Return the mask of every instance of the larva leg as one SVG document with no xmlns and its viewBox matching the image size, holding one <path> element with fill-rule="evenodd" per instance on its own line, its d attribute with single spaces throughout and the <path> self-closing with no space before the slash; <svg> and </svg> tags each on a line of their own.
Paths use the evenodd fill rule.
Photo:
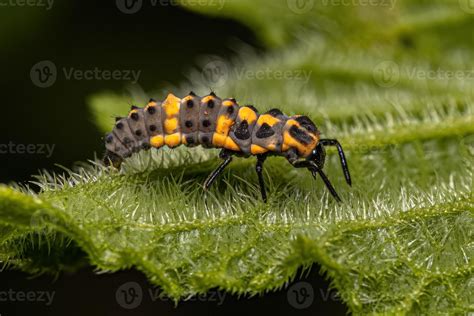
<svg viewBox="0 0 474 316">
<path fill-rule="evenodd" d="M 123 158 L 116 154 L 112 152 L 107 150 L 105 154 L 104 153 L 103 161 L 104 165 L 108 167 L 108 166 L 112 166 L 116 168 L 116 169 L 120 169 L 121 165 L 123 161 Z"/>
<path fill-rule="evenodd" d="M 317 172 L 319 174 L 328 189 L 332 195 L 338 202 L 342 201 L 338 195 L 336 191 L 327 177 L 323 171 L 319 168 L 315 162 L 311 161 L 303 160 L 305 161 L 296 161 L 291 164 L 296 168 L 306 168 L 310 170 L 312 173 L 314 177 Z"/>
<path fill-rule="evenodd" d="M 266 158 L 266 155 L 257 155 L 257 159 L 256 170 L 258 177 L 260 188 L 262 198 L 265 203 L 267 202 L 267 198 L 264 180 L 263 173 L 263 164 Z"/>
<path fill-rule="evenodd" d="M 228 152 L 228 151 L 224 149 L 219 153 L 219 157 L 224 160 L 208 177 L 204 183 L 204 190 L 208 190 L 209 188 L 218 176 L 223 172 L 225 168 L 232 160 L 232 154 Z"/>
<path fill-rule="evenodd" d="M 346 181 L 350 186 L 352 182 L 348 166 L 343 149 L 339 142 L 335 139 L 321 139 L 320 142 L 323 146 L 336 146 L 340 159 L 341 164 Z"/>
</svg>

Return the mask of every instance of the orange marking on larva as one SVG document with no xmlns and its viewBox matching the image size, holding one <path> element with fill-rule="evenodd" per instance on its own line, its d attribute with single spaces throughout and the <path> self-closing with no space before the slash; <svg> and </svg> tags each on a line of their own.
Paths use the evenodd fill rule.
<svg viewBox="0 0 474 316">
<path fill-rule="evenodd" d="M 224 148 L 235 151 L 240 151 L 240 147 L 233 141 L 231 137 L 226 137 L 223 148 Z"/>
<path fill-rule="evenodd" d="M 285 131 L 283 135 L 283 140 L 282 151 L 285 151 L 291 148 L 296 148 L 298 152 L 302 157 L 306 157 L 310 155 L 313 149 L 316 145 L 317 144 L 317 140 L 311 135 L 312 139 L 313 137 L 313 142 L 307 145 L 303 144 L 296 139 L 292 137 L 288 131 Z"/>
<path fill-rule="evenodd" d="M 171 134 L 175 133 L 178 127 L 178 119 L 176 118 L 172 118 L 170 119 L 166 119 L 164 122 L 164 130 L 166 134 Z"/>
<path fill-rule="evenodd" d="M 266 153 L 269 150 L 267 149 L 262 147 L 254 144 L 252 144 L 251 147 L 251 154 L 255 155 L 260 154 Z"/>
<path fill-rule="evenodd" d="M 225 100 L 222 104 L 225 106 L 230 106 L 234 105 L 234 102 L 229 100 Z"/>
<path fill-rule="evenodd" d="M 186 102 L 186 101 L 194 99 L 193 98 L 193 96 L 189 95 L 187 96 L 181 100 L 185 102 Z"/>
<path fill-rule="evenodd" d="M 248 107 L 243 107 L 239 109 L 238 115 L 241 121 L 246 120 L 250 124 L 254 122 L 257 118 L 257 113 L 256 115 L 255 111 Z"/>
<path fill-rule="evenodd" d="M 262 125 L 265 123 L 269 125 L 269 126 L 273 126 L 280 121 L 279 119 L 272 116 L 273 115 L 266 114 L 262 114 L 264 115 L 260 115 L 258 119 L 257 124 L 261 126 Z"/>
<path fill-rule="evenodd" d="M 144 109 L 145 112 L 148 111 L 148 108 L 153 107 L 157 108 L 155 107 L 157 107 L 157 103 L 155 102 L 150 102 Z"/>
<path fill-rule="evenodd" d="M 164 144 L 164 137 L 162 135 L 158 135 L 150 138 L 150 144 L 152 147 L 159 148 L 163 146 Z"/>
<path fill-rule="evenodd" d="M 204 97 L 201 101 L 203 103 L 207 103 L 209 101 L 214 99 L 214 97 L 212 96 L 208 96 Z"/>
<path fill-rule="evenodd" d="M 231 119 L 226 115 L 222 115 L 218 117 L 218 118 L 216 126 L 216 133 L 220 134 L 225 135 L 227 136 L 229 132 L 235 121 L 232 119 Z"/>
<path fill-rule="evenodd" d="M 227 136 L 228 135 L 217 134 L 219 133 L 214 133 L 213 136 L 212 143 L 215 147 L 219 148 L 224 147 Z"/>
<path fill-rule="evenodd" d="M 167 135 L 164 137 L 164 141 L 167 146 L 171 148 L 179 146 L 181 143 L 181 135 L 180 133 L 176 133 L 171 135 Z"/>
<path fill-rule="evenodd" d="M 282 151 L 285 151 L 291 148 L 295 148 L 302 157 L 306 157 L 309 156 L 319 140 L 320 139 L 316 137 L 310 133 L 307 134 L 314 140 L 310 144 L 306 145 L 302 143 L 290 135 L 289 130 L 292 126 L 296 126 L 300 129 L 300 125 L 295 119 L 289 119 L 285 125 L 285 131 L 283 134 L 283 138 Z"/>
<path fill-rule="evenodd" d="M 138 113 L 138 110 L 134 109 L 136 110 L 131 110 L 128 115 L 130 118 L 133 113 Z"/>
<path fill-rule="evenodd" d="M 300 127 L 300 124 L 298 123 L 299 122 L 293 119 L 288 119 L 285 125 L 288 125 L 290 127 L 294 125 L 297 125 L 295 126 Z"/>
<path fill-rule="evenodd" d="M 179 114 L 180 104 L 181 99 L 177 98 L 177 97 L 170 93 L 165 100 L 162 105 L 167 117 L 170 118 Z"/>
</svg>

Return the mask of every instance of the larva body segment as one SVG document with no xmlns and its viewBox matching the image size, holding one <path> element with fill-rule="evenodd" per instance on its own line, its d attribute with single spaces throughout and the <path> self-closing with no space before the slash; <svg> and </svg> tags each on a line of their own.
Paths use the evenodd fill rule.
<svg viewBox="0 0 474 316">
<path fill-rule="evenodd" d="M 200 105 L 198 127 L 199 125 L 199 142 L 202 146 L 207 147 L 213 147 L 212 141 L 214 132 L 215 132 L 218 115 L 222 104 L 222 100 L 213 94 L 202 98 Z"/>
<path fill-rule="evenodd" d="M 119 167 L 124 159 L 141 150 L 166 146 L 173 148 L 183 144 L 190 147 L 201 145 L 207 148 L 222 148 L 220 156 L 224 161 L 209 177 L 205 184 L 207 189 L 230 161 L 233 155 L 248 156 L 257 155 L 257 170 L 263 199 L 266 200 L 266 196 L 262 173 L 263 163 L 268 155 L 279 155 L 285 157 L 295 168 L 307 168 L 314 175 L 319 174 L 334 197 L 339 200 L 337 194 L 322 170 L 325 156 L 324 146 L 337 146 L 347 183 L 351 183 L 350 175 L 342 148 L 336 139 L 320 139 L 320 134 L 316 126 L 308 117 L 299 115 L 288 117 L 276 108 L 260 115 L 252 105 L 240 106 L 235 99 L 221 99 L 213 93 L 201 98 L 192 93 L 181 99 L 170 93 L 162 103 L 151 99 L 143 109 L 133 106 L 126 118 L 118 118 L 112 132 L 105 136 L 106 150 L 105 163 Z"/>
<path fill-rule="evenodd" d="M 199 117 L 201 98 L 193 94 L 194 95 L 189 95 L 181 100 L 179 121 L 182 134 L 182 143 L 189 147 L 193 147 L 199 145 L 199 140 L 198 136 L 199 132 Z"/>
<path fill-rule="evenodd" d="M 127 121 L 128 121 L 129 127 L 135 138 L 136 143 L 133 151 L 137 151 L 141 149 L 145 149 L 149 148 L 149 135 L 145 123 L 145 116 L 144 118 L 145 113 L 144 109 L 140 108 L 133 108 L 131 112 L 129 113 Z"/>
<path fill-rule="evenodd" d="M 149 138 L 148 141 L 150 146 L 151 139 L 157 136 L 163 136 L 163 110 L 160 102 L 155 101 L 152 98 L 144 109 L 144 118 L 145 124 Z"/>
<path fill-rule="evenodd" d="M 253 130 L 252 137 L 251 153 L 255 155 L 265 153 L 269 151 L 274 152 L 282 152 L 282 145 L 283 141 L 282 132 L 288 118 L 282 114 L 280 115 L 274 115 L 270 110 L 270 112 L 259 116 L 259 117 Z"/>
</svg>

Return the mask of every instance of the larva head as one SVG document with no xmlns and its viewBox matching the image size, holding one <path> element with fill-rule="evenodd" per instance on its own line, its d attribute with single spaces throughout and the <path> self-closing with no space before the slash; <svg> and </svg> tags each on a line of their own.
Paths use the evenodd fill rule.
<svg viewBox="0 0 474 316">
<path fill-rule="evenodd" d="M 285 131 L 283 137 L 283 145 L 282 147 L 283 151 L 292 148 L 296 150 L 300 158 L 309 158 L 312 154 L 313 150 L 316 149 L 317 145 L 319 141 L 319 132 L 315 124 L 306 116 L 292 116 L 287 122 L 285 127 Z"/>
<path fill-rule="evenodd" d="M 312 140 L 307 142 L 307 150 L 309 153 L 305 159 L 313 161 L 321 168 L 323 168 L 325 161 L 326 154 L 323 146 L 319 142 L 320 137 L 320 133 L 315 124 L 306 116 L 300 116 L 295 119 L 299 124 L 301 129 L 303 129 Z"/>
<path fill-rule="evenodd" d="M 322 169 L 324 166 L 326 155 L 326 153 L 324 148 L 319 142 L 318 145 L 313 149 L 311 153 L 307 158 L 307 160 L 309 160 L 313 161 L 317 164 L 320 169 Z"/>
</svg>

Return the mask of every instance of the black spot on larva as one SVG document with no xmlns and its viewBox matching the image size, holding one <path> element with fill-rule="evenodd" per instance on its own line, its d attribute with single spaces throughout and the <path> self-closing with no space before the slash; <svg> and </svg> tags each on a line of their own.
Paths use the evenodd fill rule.
<svg viewBox="0 0 474 316">
<path fill-rule="evenodd" d="M 207 104 L 208 108 L 214 108 L 215 104 L 215 103 L 212 99 L 208 101 Z"/>
<path fill-rule="evenodd" d="M 230 98 L 229 100 L 234 103 L 238 103 L 237 102 L 235 98 Z"/>
<path fill-rule="evenodd" d="M 123 138 L 123 143 L 126 145 L 130 144 L 131 142 L 132 144 L 132 140 L 130 138 L 126 137 Z"/>
<path fill-rule="evenodd" d="M 234 107 L 233 106 L 229 106 L 227 109 L 227 113 L 230 115 L 234 113 Z"/>
<path fill-rule="evenodd" d="M 300 116 L 295 119 L 300 125 L 309 131 L 313 133 L 317 131 L 317 129 L 314 123 L 306 116 Z"/>
<path fill-rule="evenodd" d="M 301 143 L 305 145 L 307 145 L 311 143 L 312 142 L 312 138 L 302 129 L 294 125 L 289 129 L 289 131 L 290 135 Z"/>
<path fill-rule="evenodd" d="M 138 113 L 132 113 L 130 116 L 132 120 L 137 121 L 138 121 L 139 117 Z"/>
<path fill-rule="evenodd" d="M 213 92 L 211 92 L 210 95 L 214 97 L 217 97 L 215 93 Z"/>
<path fill-rule="evenodd" d="M 256 133 L 256 137 L 259 138 L 266 138 L 271 136 L 275 134 L 275 132 L 269 124 L 265 123 L 261 125 L 261 126 Z"/>
<path fill-rule="evenodd" d="M 151 148 L 151 145 L 148 143 L 142 143 L 141 147 L 143 148 L 141 149 L 147 150 Z"/>
<path fill-rule="evenodd" d="M 123 123 L 122 122 L 118 122 L 116 125 L 116 128 L 119 129 L 123 129 Z"/>
<path fill-rule="evenodd" d="M 136 130 L 135 133 L 135 135 L 140 136 L 142 135 L 142 131 L 140 130 Z"/>
<path fill-rule="evenodd" d="M 192 91 L 190 91 L 189 94 L 191 96 L 196 96 L 196 94 Z"/>
<path fill-rule="evenodd" d="M 202 124 L 204 127 L 209 127 L 211 124 L 212 123 L 208 120 L 204 120 L 203 119 Z"/>
<path fill-rule="evenodd" d="M 134 105 L 131 105 L 131 110 L 135 110 L 139 109 L 139 107 Z"/>
<path fill-rule="evenodd" d="M 248 124 L 247 120 L 243 120 L 236 128 L 234 132 L 235 135 L 238 139 L 243 140 L 250 138 L 250 133 L 248 127 L 249 127 Z"/>
<path fill-rule="evenodd" d="M 121 117 L 115 117 L 115 121 L 117 122 L 121 120 L 123 118 Z"/>
<path fill-rule="evenodd" d="M 194 104 L 193 100 L 187 100 L 186 104 L 188 108 L 193 108 Z"/>
<path fill-rule="evenodd" d="M 266 113 L 274 117 L 278 117 L 277 116 L 285 115 L 278 109 L 275 108 L 270 110 Z"/>
<path fill-rule="evenodd" d="M 152 98 L 149 99 L 150 104 L 152 102 L 156 102 L 156 100 Z"/>
<path fill-rule="evenodd" d="M 186 143 L 190 145 L 191 145 L 195 143 L 195 141 L 194 137 L 189 135 L 190 136 L 186 136 Z"/>
<path fill-rule="evenodd" d="M 156 112 L 156 106 L 150 106 L 147 108 L 147 112 L 151 115 L 155 114 Z"/>
<path fill-rule="evenodd" d="M 149 127 L 150 131 L 154 132 L 154 130 L 155 132 L 157 128 L 156 125 L 150 125 Z"/>
<path fill-rule="evenodd" d="M 258 110 L 252 105 L 247 105 L 245 106 L 251 109 L 255 112 L 258 113 Z"/>
<path fill-rule="evenodd" d="M 193 122 L 191 121 L 185 121 L 185 125 L 187 128 L 191 128 L 193 126 Z"/>
<path fill-rule="evenodd" d="M 203 136 L 202 139 L 201 139 L 204 144 L 208 144 L 209 142 L 210 141 L 208 136 Z"/>
<path fill-rule="evenodd" d="M 105 139 L 106 143 L 112 143 L 114 138 L 112 134 L 108 134 Z"/>
</svg>

